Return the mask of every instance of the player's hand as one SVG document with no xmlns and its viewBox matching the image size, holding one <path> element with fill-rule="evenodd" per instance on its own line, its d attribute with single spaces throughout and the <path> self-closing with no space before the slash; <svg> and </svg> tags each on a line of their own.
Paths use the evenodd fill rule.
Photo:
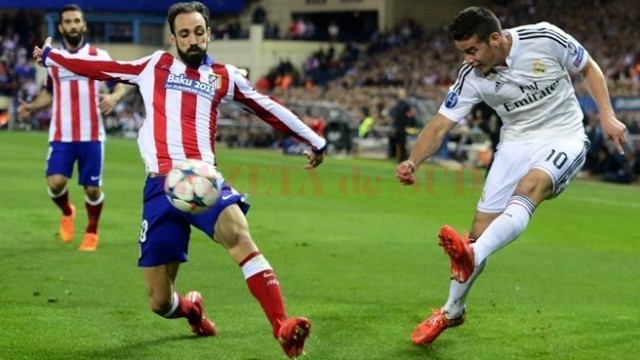
<svg viewBox="0 0 640 360">
<path fill-rule="evenodd" d="M 100 104 L 99 104 L 101 112 L 104 114 L 109 114 L 114 111 L 118 100 L 115 95 L 102 93 L 103 94 L 99 94 L 100 100 Z"/>
<path fill-rule="evenodd" d="M 34 110 L 32 105 L 21 99 L 19 99 L 20 104 L 18 106 L 16 110 L 18 119 L 19 121 L 23 121 L 31 117 L 33 110 Z"/>
<path fill-rule="evenodd" d="M 325 145 L 323 148 L 319 149 L 313 149 L 310 151 L 304 151 L 305 156 L 307 157 L 308 161 L 307 165 L 305 167 L 307 170 L 316 168 L 322 164 L 326 151 L 327 146 Z"/>
<path fill-rule="evenodd" d="M 36 61 L 38 64 L 43 65 L 42 62 L 42 55 L 45 49 L 51 47 L 52 39 L 51 37 L 47 37 L 42 46 L 42 48 L 38 47 L 39 46 L 34 47 L 33 53 L 33 57 Z"/>
<path fill-rule="evenodd" d="M 601 118 L 601 125 L 605 139 L 609 139 L 613 141 L 617 150 L 620 154 L 624 154 L 624 150 L 623 145 L 627 144 L 626 126 L 621 122 L 613 116 L 606 118 Z"/>
<path fill-rule="evenodd" d="M 407 185 L 411 185 L 415 183 L 416 179 L 415 174 L 416 166 L 411 160 L 406 160 L 397 165 L 396 170 L 396 177 L 402 184 Z"/>
</svg>

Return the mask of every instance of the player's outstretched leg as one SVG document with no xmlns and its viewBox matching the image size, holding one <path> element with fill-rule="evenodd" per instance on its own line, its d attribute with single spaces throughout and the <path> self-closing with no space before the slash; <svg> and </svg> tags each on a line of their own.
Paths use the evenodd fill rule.
<svg viewBox="0 0 640 360">
<path fill-rule="evenodd" d="M 447 313 L 441 309 L 434 309 L 432 315 L 424 321 L 420 323 L 414 331 L 411 339 L 414 344 L 419 345 L 424 345 L 429 344 L 434 341 L 442 332 L 448 328 L 458 326 L 464 324 L 465 312 L 460 317 L 451 319 L 447 318 Z"/>
<path fill-rule="evenodd" d="M 256 251 L 250 254 L 239 264 L 243 272 L 251 293 L 259 302 L 272 326 L 273 335 L 279 342 L 286 355 L 293 360 L 304 353 L 305 342 L 309 334 L 311 326 L 309 320 L 303 317 L 287 317 L 279 283 L 273 270 L 268 262 L 262 254 Z"/>
<path fill-rule="evenodd" d="M 71 211 L 71 215 L 62 215 L 60 222 L 59 235 L 62 241 L 66 243 L 72 241 L 74 234 L 74 221 L 76 214 L 76 209 L 74 205 L 70 204 Z"/>
<path fill-rule="evenodd" d="M 474 252 L 467 239 L 462 239 L 452 227 L 445 225 L 440 229 L 439 238 L 440 240 L 439 245 L 444 248 L 445 252 L 449 255 L 451 264 L 451 278 L 461 283 L 466 282 L 472 274 L 475 266 L 474 261 Z"/>
<path fill-rule="evenodd" d="M 197 309 L 199 316 L 192 318 L 188 316 L 188 321 L 190 326 L 193 333 L 199 336 L 213 336 L 217 334 L 217 331 L 213 322 L 207 318 L 205 314 L 204 305 L 202 297 L 200 293 L 196 291 L 192 291 L 187 293 L 185 297 L 188 301 L 192 302 Z"/>
<path fill-rule="evenodd" d="M 280 343 L 282 348 L 287 356 L 291 359 L 295 359 L 304 354 L 304 350 L 305 342 L 309 335 L 310 334 L 311 324 L 309 320 L 303 317 L 292 317 L 284 320 L 281 325 L 278 331 L 278 340 Z"/>
</svg>

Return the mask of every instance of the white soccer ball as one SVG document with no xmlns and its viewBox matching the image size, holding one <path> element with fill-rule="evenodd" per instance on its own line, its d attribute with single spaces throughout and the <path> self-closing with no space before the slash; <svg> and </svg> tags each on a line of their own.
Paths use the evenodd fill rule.
<svg viewBox="0 0 640 360">
<path fill-rule="evenodd" d="M 224 179 L 221 173 L 212 165 L 200 160 L 188 159 L 173 168 L 167 175 L 165 181 L 165 192 L 168 199 L 172 205 L 181 211 L 193 214 L 204 212 L 215 203 L 222 188 Z"/>
</svg>

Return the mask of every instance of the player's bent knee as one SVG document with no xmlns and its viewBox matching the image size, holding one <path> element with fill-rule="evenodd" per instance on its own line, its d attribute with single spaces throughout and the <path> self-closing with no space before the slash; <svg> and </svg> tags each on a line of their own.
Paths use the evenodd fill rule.
<svg viewBox="0 0 640 360">
<path fill-rule="evenodd" d="M 66 185 L 67 182 L 65 178 L 58 178 L 54 179 L 50 177 L 47 181 L 47 185 L 51 192 L 55 194 L 59 194 L 60 193 L 65 189 Z"/>
<path fill-rule="evenodd" d="M 98 200 L 101 194 L 100 188 L 98 187 L 89 186 L 85 188 L 85 193 L 86 195 L 90 200 L 94 201 Z"/>
<path fill-rule="evenodd" d="M 223 244 L 234 258 L 241 260 L 247 255 L 258 250 L 255 244 L 248 231 L 242 231 L 235 234 L 232 238 L 228 238 Z"/>
</svg>

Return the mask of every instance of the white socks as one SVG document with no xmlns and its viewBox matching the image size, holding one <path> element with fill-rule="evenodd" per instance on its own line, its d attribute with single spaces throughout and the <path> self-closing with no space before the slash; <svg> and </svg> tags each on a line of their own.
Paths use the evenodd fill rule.
<svg viewBox="0 0 640 360">
<path fill-rule="evenodd" d="M 525 229 L 536 207 L 531 200 L 525 196 L 519 195 L 513 195 L 509 200 L 506 208 L 501 215 L 494 219 L 483 233 L 472 246 L 474 253 L 476 266 L 481 263 L 489 256 L 516 239 Z"/>
<path fill-rule="evenodd" d="M 443 308 L 443 309 L 446 314 L 446 318 L 451 319 L 459 318 L 463 313 L 465 305 L 465 300 L 472 285 L 475 280 L 484 269 L 487 261 L 486 259 L 485 261 L 475 267 L 471 277 L 464 283 L 460 283 L 455 280 L 451 280 L 450 285 L 449 297 Z"/>
<path fill-rule="evenodd" d="M 489 256 L 513 241 L 523 232 L 535 209 L 535 206 L 531 200 L 525 196 L 521 195 L 511 196 L 503 213 L 496 218 L 491 223 L 479 238 L 471 245 L 474 252 L 476 266 L 470 278 L 464 283 L 460 283 L 454 280 L 451 281 L 448 300 L 442 308 L 447 314 L 447 318 L 451 319 L 460 317 L 463 313 L 465 305 L 465 301 L 469 291 L 475 280 L 484 269 Z"/>
</svg>

